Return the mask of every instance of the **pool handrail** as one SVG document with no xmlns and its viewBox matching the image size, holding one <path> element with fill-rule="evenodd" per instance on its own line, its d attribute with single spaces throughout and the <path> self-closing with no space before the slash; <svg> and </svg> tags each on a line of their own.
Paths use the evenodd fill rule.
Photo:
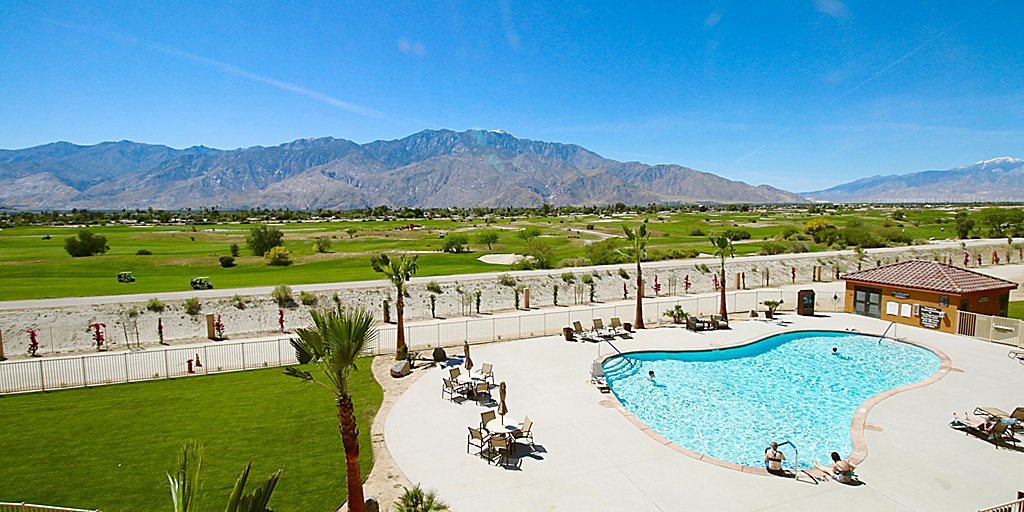
<svg viewBox="0 0 1024 512">
<path fill-rule="evenodd" d="M 631 367 L 636 363 L 620 351 L 610 340 L 605 338 L 600 341 L 605 342 L 615 350 L 621 358 L 627 362 L 630 367 Z"/>
<path fill-rule="evenodd" d="M 884 340 L 886 335 L 892 327 L 893 328 L 896 324 L 896 322 L 890 322 L 890 323 L 879 338 L 878 340 L 879 344 Z M 894 337 L 893 337 L 895 340 L 895 330 L 894 333 Z"/>
<path fill-rule="evenodd" d="M 791 440 L 786 440 L 781 443 L 778 443 L 778 447 L 789 445 L 793 447 L 794 451 L 794 462 L 793 460 L 794 468 L 794 479 L 797 479 L 800 471 L 799 464 L 799 451 L 797 447 Z"/>
</svg>

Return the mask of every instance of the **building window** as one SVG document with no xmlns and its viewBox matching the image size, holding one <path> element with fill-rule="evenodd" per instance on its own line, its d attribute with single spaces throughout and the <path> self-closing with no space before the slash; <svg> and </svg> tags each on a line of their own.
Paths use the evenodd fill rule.
<svg viewBox="0 0 1024 512">
<path fill-rule="evenodd" d="M 940 307 L 948 307 L 950 302 L 949 296 L 947 295 L 940 295 Z"/>
</svg>

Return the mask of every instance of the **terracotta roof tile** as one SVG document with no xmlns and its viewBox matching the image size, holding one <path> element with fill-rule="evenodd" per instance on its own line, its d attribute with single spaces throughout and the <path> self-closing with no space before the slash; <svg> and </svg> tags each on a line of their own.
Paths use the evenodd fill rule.
<svg viewBox="0 0 1024 512">
<path fill-rule="evenodd" d="M 911 260 L 884 266 L 850 273 L 843 276 L 844 280 L 889 286 L 920 289 L 955 294 L 960 294 L 994 290 L 1005 290 L 1016 289 L 1018 285 L 1012 282 L 965 269 L 932 261 L 920 260 Z"/>
</svg>

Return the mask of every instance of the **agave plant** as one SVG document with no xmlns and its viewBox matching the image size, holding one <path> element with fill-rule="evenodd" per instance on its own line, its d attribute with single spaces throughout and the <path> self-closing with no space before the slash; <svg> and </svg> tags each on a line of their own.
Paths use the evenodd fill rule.
<svg viewBox="0 0 1024 512">
<path fill-rule="evenodd" d="M 418 484 L 411 489 L 406 487 L 403 494 L 394 504 L 396 512 L 440 512 L 449 510 L 448 505 L 432 490 L 425 493 Z"/>
<path fill-rule="evenodd" d="M 201 485 L 199 478 L 203 456 L 203 451 L 201 443 L 191 442 L 182 446 L 182 450 L 177 459 L 176 469 L 167 475 L 169 481 L 173 507 L 173 512 L 191 512 L 199 509 L 198 504 Z M 251 467 L 251 461 L 243 471 L 236 483 L 227 505 L 226 512 L 271 512 L 267 506 L 283 470 L 278 470 L 249 494 L 243 494 Z"/>
</svg>

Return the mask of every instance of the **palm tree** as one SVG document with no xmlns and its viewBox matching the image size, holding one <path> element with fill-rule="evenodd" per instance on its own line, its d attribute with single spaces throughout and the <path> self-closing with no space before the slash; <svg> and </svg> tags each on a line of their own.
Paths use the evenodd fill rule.
<svg viewBox="0 0 1024 512">
<path fill-rule="evenodd" d="M 371 265 L 375 271 L 381 273 L 395 286 L 397 297 L 396 303 L 397 323 L 396 346 L 396 359 L 402 359 L 407 351 L 404 328 L 404 300 L 408 295 L 406 284 L 418 270 L 417 256 L 402 255 L 399 259 L 392 260 L 385 253 L 371 258 Z"/>
<path fill-rule="evenodd" d="M 411 489 L 406 487 L 402 496 L 394 503 L 396 512 L 441 512 L 448 511 L 449 507 L 444 501 L 440 499 L 435 491 L 424 492 L 418 484 Z"/>
<path fill-rule="evenodd" d="M 629 242 L 627 249 L 630 258 L 636 262 L 637 284 L 637 295 L 635 316 L 633 327 L 637 329 L 644 329 L 643 312 L 642 308 L 643 284 L 641 269 L 641 263 L 647 255 L 646 250 L 646 246 L 650 236 L 646 229 L 646 225 L 641 223 L 640 227 L 635 230 L 623 225 L 624 234 Z"/>
<path fill-rule="evenodd" d="M 732 239 L 726 234 L 708 237 L 715 250 L 714 254 L 719 257 L 721 262 L 720 279 L 721 284 L 720 307 L 720 315 L 726 322 L 728 321 L 726 299 L 726 285 L 725 262 L 726 258 L 735 256 L 735 250 L 732 243 Z"/>
<path fill-rule="evenodd" d="M 327 312 L 311 311 L 312 323 L 309 327 L 296 329 L 299 338 L 291 341 L 299 364 L 316 363 L 326 376 L 327 383 L 316 381 L 310 373 L 293 367 L 286 368 L 286 373 L 308 381 L 317 382 L 336 393 L 336 405 L 338 410 L 339 428 L 345 452 L 348 495 L 348 511 L 353 512 L 363 512 L 364 503 L 359 458 L 358 431 L 349 389 L 349 378 L 351 370 L 356 368 L 356 360 L 362 353 L 365 347 L 375 341 L 377 334 L 372 314 L 362 309 L 343 310 L 339 309 Z"/>
<path fill-rule="evenodd" d="M 191 512 L 198 509 L 197 500 L 200 488 L 199 477 L 203 455 L 201 443 L 192 442 L 182 446 L 182 450 L 177 459 L 176 469 L 168 475 L 172 499 L 172 512 Z M 239 477 L 229 498 L 226 512 L 270 512 L 267 506 L 282 472 L 280 468 L 249 494 L 243 494 L 251 467 L 251 461 Z"/>
</svg>

